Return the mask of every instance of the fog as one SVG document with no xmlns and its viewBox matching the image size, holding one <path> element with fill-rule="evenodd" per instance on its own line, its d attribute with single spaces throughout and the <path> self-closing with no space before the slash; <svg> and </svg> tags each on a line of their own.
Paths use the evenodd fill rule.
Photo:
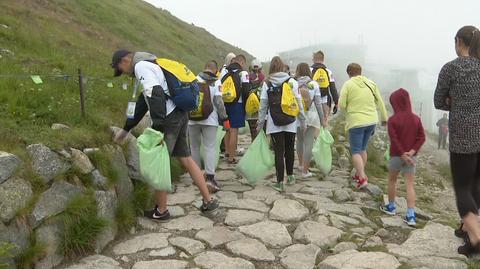
<svg viewBox="0 0 480 269">
<path fill-rule="evenodd" d="M 289 1 L 285 0 L 269 1 L 248 0 L 236 1 L 214 0 L 203 1 L 193 0 L 146 0 L 151 4 L 169 11 L 174 15 L 185 21 L 204 28 L 221 39 L 245 50 L 263 61 L 267 61 L 274 55 L 297 48 L 308 47 L 305 51 L 305 60 L 310 60 L 312 52 L 327 44 L 334 50 L 336 46 L 354 45 L 362 48 L 362 55 L 356 55 L 352 50 L 333 51 L 345 61 L 360 61 L 372 79 L 385 80 L 384 76 L 393 76 L 391 70 L 413 70 L 415 84 L 406 82 L 395 85 L 395 79 L 389 83 L 379 83 L 387 93 L 399 87 L 414 87 L 416 98 L 430 100 L 434 90 L 438 72 L 443 64 L 455 58 L 454 37 L 457 30 L 464 25 L 480 25 L 480 1 L 466 0 L 449 1 L 421 0 L 388 1 L 374 0 L 343 0 L 329 1 L 307 0 Z M 427 127 L 432 130 L 430 126 L 437 115 L 428 103 L 427 108 L 423 107 L 423 113 L 432 114 Z M 327 66 L 332 65 L 337 58 L 332 59 L 327 52 L 326 59 Z M 335 71 L 341 79 L 345 69 L 338 67 Z"/>
</svg>

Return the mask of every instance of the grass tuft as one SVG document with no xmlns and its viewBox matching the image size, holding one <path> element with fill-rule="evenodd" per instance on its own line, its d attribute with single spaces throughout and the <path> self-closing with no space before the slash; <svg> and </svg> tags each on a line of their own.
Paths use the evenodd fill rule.
<svg viewBox="0 0 480 269">
<path fill-rule="evenodd" d="M 134 227 L 136 223 L 136 217 L 137 213 L 135 209 L 134 204 L 128 201 L 119 201 L 116 212 L 116 219 L 115 219 L 118 226 L 118 229 L 120 233 L 128 233 L 132 227 Z"/>
<path fill-rule="evenodd" d="M 66 209 L 59 217 L 62 224 L 63 224 L 64 230 L 61 236 L 61 249 L 66 257 L 74 257 L 78 255 L 84 255 L 88 252 L 94 250 L 96 236 L 109 224 L 106 220 L 97 215 L 98 212 L 96 203 L 93 194 L 89 193 L 90 194 L 80 195 L 76 197 L 68 204 Z"/>
<path fill-rule="evenodd" d="M 46 247 L 43 243 L 37 242 L 36 238 L 36 234 L 34 232 L 30 234 L 27 248 L 15 258 L 16 264 L 19 269 L 29 269 L 33 268 L 36 263 L 45 255 L 46 251 Z"/>
<path fill-rule="evenodd" d="M 89 154 L 90 159 L 95 167 L 99 170 L 101 174 L 107 178 L 112 185 L 118 182 L 118 178 L 119 176 L 117 171 L 111 164 L 111 160 L 112 162 L 111 156 L 107 153 L 101 150 Z"/>
</svg>

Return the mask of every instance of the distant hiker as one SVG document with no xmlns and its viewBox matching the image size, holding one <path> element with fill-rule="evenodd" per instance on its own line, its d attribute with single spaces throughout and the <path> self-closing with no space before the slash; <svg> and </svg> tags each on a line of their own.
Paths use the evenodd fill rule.
<svg viewBox="0 0 480 269">
<path fill-rule="evenodd" d="M 201 102 L 197 110 L 190 113 L 189 129 L 189 140 L 193 158 L 199 167 L 201 167 L 201 159 L 200 155 L 201 145 L 203 143 L 205 155 L 204 159 L 205 175 L 207 186 L 211 193 L 218 191 L 220 187 L 218 183 L 215 179 L 216 161 L 218 160 L 217 151 L 216 139 L 219 123 L 223 124 L 228 119 L 220 90 L 221 82 L 217 79 L 216 72 L 216 65 L 213 61 L 209 61 L 205 67 L 205 71 L 201 72 L 197 77 L 200 87 L 201 96 L 200 98 Z"/>
<path fill-rule="evenodd" d="M 271 60 L 268 79 L 263 85 L 260 100 L 261 101 L 259 115 L 259 119 L 257 125 L 257 132 L 261 131 L 265 123 L 264 120 L 268 113 L 266 133 L 271 135 L 275 154 L 275 165 L 276 169 L 277 183 L 273 184 L 272 188 L 280 192 L 284 192 L 284 179 L 285 167 L 287 172 L 287 184 L 295 184 L 295 177 L 293 172 L 295 153 L 294 148 L 298 122 L 299 121 L 301 133 L 306 130 L 305 117 L 301 97 L 298 91 L 298 83 L 286 73 L 284 71 L 284 64 L 280 57 L 276 56 Z"/>
<path fill-rule="evenodd" d="M 210 68 L 212 72 L 216 75 L 217 79 L 219 78 L 220 74 L 220 72 L 217 61 L 213 60 L 211 60 L 205 65 L 209 66 L 209 70 Z"/>
<path fill-rule="evenodd" d="M 467 256 L 480 253 L 480 227 L 478 223 L 480 200 L 480 112 L 480 32 L 475 26 L 465 26 L 458 31 L 455 37 L 455 47 L 458 58 L 444 65 L 439 74 L 439 78 L 434 97 L 435 108 L 450 112 L 449 124 L 450 140 L 449 138 L 450 161 L 459 214 L 464 223 L 454 234 L 465 239 L 465 244 L 457 249 L 459 253 Z"/>
<path fill-rule="evenodd" d="M 362 75 L 362 69 L 359 64 L 353 63 L 347 67 L 347 72 L 350 78 L 343 86 L 339 103 L 340 108 L 346 113 L 346 129 L 349 134 L 349 140 L 351 149 L 353 166 L 355 167 L 356 173 L 353 178 L 354 182 L 357 183 L 357 188 L 362 188 L 368 185 L 368 178 L 365 172 L 365 167 L 367 163 L 367 149 L 369 140 L 374 133 L 376 126 L 379 122 L 377 108 L 380 112 L 382 126 L 386 126 L 387 122 L 387 112 L 379 89 L 375 83 Z"/>
<path fill-rule="evenodd" d="M 449 114 L 445 113 L 442 118 L 438 121 L 437 121 L 436 125 L 439 129 L 438 134 L 439 135 L 438 142 L 438 149 L 446 149 L 447 139 L 449 131 L 448 124 L 448 115 Z"/>
<path fill-rule="evenodd" d="M 227 54 L 225 58 L 224 64 L 221 69 L 220 72 L 219 79 L 221 79 L 226 73 L 227 75 L 227 68 L 232 62 L 232 60 L 237 56 L 233 53 L 231 52 Z"/>
<path fill-rule="evenodd" d="M 289 65 L 285 65 L 284 68 L 283 72 L 287 73 L 290 77 L 291 75 L 290 66 Z"/>
<path fill-rule="evenodd" d="M 302 173 L 302 178 L 308 178 L 314 176 L 309 170 L 312 157 L 312 150 L 316 131 L 326 126 L 323 113 L 323 101 L 327 101 L 322 99 L 319 86 L 317 82 L 312 80 L 310 68 L 307 63 L 302 63 L 297 66 L 295 74 L 296 75 L 295 79 L 297 80 L 300 94 L 301 95 L 306 116 L 306 122 L 307 128 L 305 132 L 297 131 L 297 141 L 296 146 L 300 166 L 299 168 Z"/>
<path fill-rule="evenodd" d="M 250 95 L 254 94 L 257 96 L 252 96 L 252 98 L 256 97 L 259 101 L 263 83 L 265 79 L 265 75 L 263 73 L 262 69 L 262 65 L 260 61 L 256 59 L 254 59 L 251 64 L 251 71 L 249 74 L 250 87 L 251 89 L 249 94 L 247 98 L 250 98 Z M 249 125 L 250 132 L 251 136 L 251 141 L 253 142 L 257 135 L 256 131 L 258 118 L 258 108 L 257 111 L 252 111 L 253 114 L 249 115 L 249 111 L 247 110 L 247 114 L 246 118 Z"/>
<path fill-rule="evenodd" d="M 339 97 L 335 82 L 334 76 L 332 71 L 325 66 L 325 55 L 321 50 L 313 54 L 312 76 L 313 80 L 317 81 L 320 87 L 321 93 L 323 98 L 326 103 L 324 106 L 324 115 L 327 121 L 333 106 L 333 114 L 337 114 Z"/>
<path fill-rule="evenodd" d="M 396 209 L 395 201 L 396 193 L 396 185 L 399 174 L 403 173 L 405 180 L 407 196 L 407 203 L 408 209 L 404 221 L 410 226 L 416 226 L 416 216 L 414 210 L 416 197 L 414 187 L 414 180 L 416 169 L 417 155 L 421 147 L 425 141 L 425 132 L 420 118 L 412 112 L 410 97 L 408 92 L 403 89 L 399 89 L 390 95 L 390 102 L 394 111 L 394 115 L 388 119 L 388 132 L 391 144 L 390 151 L 388 193 L 388 197 L 389 203 L 380 207 L 381 210 L 389 215 L 396 215 Z"/>
<path fill-rule="evenodd" d="M 152 128 L 163 133 L 165 136 L 164 141 L 168 149 L 169 153 L 172 157 L 177 157 L 181 164 L 188 172 L 195 183 L 198 187 L 203 198 L 203 202 L 201 207 L 201 211 L 207 213 L 215 211 L 219 205 L 217 200 L 211 197 L 208 190 L 201 171 L 191 156 L 187 135 L 188 113 L 178 109 L 172 99 L 164 72 L 160 66 L 156 63 L 157 57 L 149 53 L 139 52 L 134 53 L 126 50 L 118 50 L 113 54 L 111 67 L 115 69 L 114 76 L 119 76 L 123 74 L 135 77 L 144 88 L 136 103 L 134 118 L 126 120 L 123 130 L 117 133 L 114 140 L 120 143 L 124 141 L 130 130 L 138 124 L 149 109 L 153 124 Z M 167 206 L 167 191 L 155 191 L 155 199 L 156 205 L 154 209 L 145 212 L 145 216 L 151 219 L 158 220 L 168 220 L 170 216 Z"/>
<path fill-rule="evenodd" d="M 244 55 L 237 55 L 225 69 L 225 73 L 221 79 L 222 85 L 221 87 L 223 99 L 230 123 L 230 128 L 226 135 L 224 140 L 229 164 L 236 164 L 237 162 L 236 158 L 237 152 L 238 136 L 239 128 L 245 127 L 245 108 L 244 103 L 248 94 L 250 89 L 249 82 L 249 76 L 247 71 L 244 71 L 246 66 L 246 59 Z"/>
</svg>

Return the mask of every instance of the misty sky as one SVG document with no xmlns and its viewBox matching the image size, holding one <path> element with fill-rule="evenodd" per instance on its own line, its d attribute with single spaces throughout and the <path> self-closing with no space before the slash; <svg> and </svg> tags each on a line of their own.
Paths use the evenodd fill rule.
<svg viewBox="0 0 480 269">
<path fill-rule="evenodd" d="M 174 15 L 185 21 L 203 27 L 221 39 L 244 49 L 263 60 L 267 60 L 281 51 L 319 43 L 359 43 L 361 39 L 368 46 L 367 61 L 371 63 L 420 68 L 436 73 L 446 61 L 455 58 L 454 45 L 454 35 L 460 27 L 469 24 L 480 26 L 480 1 L 468 0 L 445 1 L 441 0 L 405 0 L 401 1 L 383 0 L 333 0 L 329 1 L 307 0 L 278 0 L 274 1 L 244 0 L 240 1 L 210 0 L 203 1 L 193 0 L 146 0 L 154 5 L 168 10 Z"/>
</svg>

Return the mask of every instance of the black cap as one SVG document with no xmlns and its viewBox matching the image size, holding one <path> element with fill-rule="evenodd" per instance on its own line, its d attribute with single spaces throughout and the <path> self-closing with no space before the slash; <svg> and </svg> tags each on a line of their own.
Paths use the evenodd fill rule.
<svg viewBox="0 0 480 269">
<path fill-rule="evenodd" d="M 123 57 L 124 57 L 131 53 L 131 52 L 127 50 L 121 49 L 122 50 L 117 50 L 117 51 L 113 53 L 111 66 L 114 70 L 114 77 L 118 77 L 118 76 L 122 75 L 122 71 L 118 69 L 118 65 L 121 61 Z"/>
</svg>

